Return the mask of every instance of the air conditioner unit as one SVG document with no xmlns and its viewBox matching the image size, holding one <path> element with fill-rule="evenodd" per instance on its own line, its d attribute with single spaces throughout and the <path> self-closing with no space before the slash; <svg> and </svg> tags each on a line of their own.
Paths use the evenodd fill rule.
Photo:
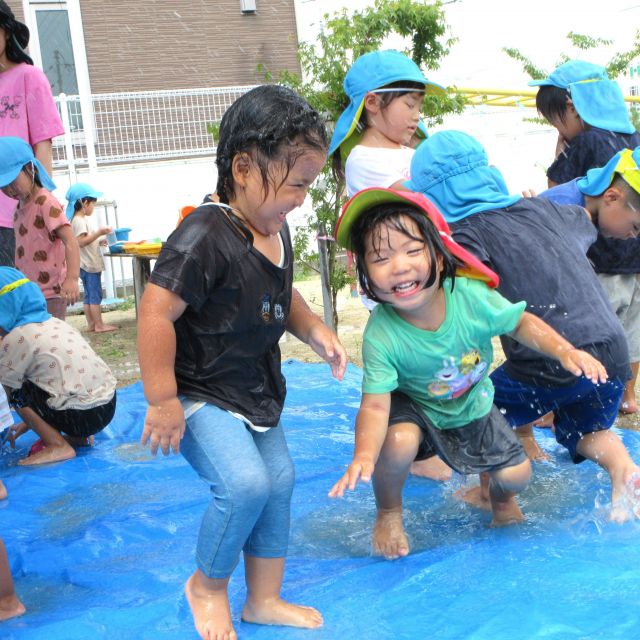
<svg viewBox="0 0 640 640">
<path fill-rule="evenodd" d="M 243 14 L 254 13 L 256 12 L 256 0 L 240 0 L 241 11 Z"/>
</svg>

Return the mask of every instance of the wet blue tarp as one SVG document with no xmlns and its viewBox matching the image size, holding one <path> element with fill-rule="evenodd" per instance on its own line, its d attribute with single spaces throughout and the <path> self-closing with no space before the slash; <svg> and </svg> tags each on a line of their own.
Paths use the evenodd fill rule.
<svg viewBox="0 0 640 640">
<path fill-rule="evenodd" d="M 327 366 L 288 362 L 283 366 L 290 390 L 283 419 L 298 476 L 293 501 L 292 539 L 285 577 L 284 597 L 318 607 L 324 615 L 325 627 L 314 631 L 248 625 L 239 620 L 245 590 L 241 565 L 233 576 L 230 589 L 234 623 L 241 639 L 372 640 L 432 638 L 437 640 L 632 639 L 640 637 L 640 525 L 633 523 L 620 526 L 607 523 L 608 480 L 594 464 L 573 465 L 546 430 L 538 433 L 554 462 L 536 465 L 533 482 L 519 500 L 528 520 L 524 525 L 497 530 L 487 528 L 489 516 L 457 501 L 452 494 L 470 479 L 457 478 L 446 484 L 411 478 L 406 486 L 406 528 L 413 547 L 410 557 L 393 562 L 370 556 L 370 533 L 375 509 L 370 486 L 363 486 L 339 502 L 325 496 L 351 459 L 353 421 L 359 402 L 360 370 L 351 366 L 343 383 L 331 380 Z M 0 624 L 0 638 L 13 640 L 176 639 L 197 638 L 183 593 L 184 582 L 194 569 L 193 554 L 200 519 L 208 499 L 208 490 L 180 456 L 154 459 L 137 444 L 146 407 L 140 384 L 119 391 L 116 419 L 97 439 L 96 447 L 63 464 L 28 470 L 15 466 L 31 440 L 19 443 L 22 450 L 0 456 L 0 474 L 11 496 L 0 505 L 0 522 L 18 592 L 29 612 L 24 616 Z M 636 460 L 640 460 L 640 433 L 620 432 Z"/>
</svg>

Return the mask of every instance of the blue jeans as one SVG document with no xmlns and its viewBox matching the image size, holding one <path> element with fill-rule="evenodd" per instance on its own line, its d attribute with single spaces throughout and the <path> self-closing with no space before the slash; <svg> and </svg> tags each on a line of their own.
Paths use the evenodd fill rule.
<svg viewBox="0 0 640 640">
<path fill-rule="evenodd" d="M 212 404 L 206 404 L 187 418 L 185 434 L 180 447 L 182 454 L 204 481 L 210 485 L 212 497 L 202 521 L 197 544 L 196 559 L 199 568 L 207 577 L 217 579 L 229 577 L 239 561 L 241 550 L 254 557 L 277 558 L 286 556 L 289 537 L 291 496 L 294 483 L 294 470 L 281 423 L 265 432 L 252 431 L 245 423 Z"/>
</svg>

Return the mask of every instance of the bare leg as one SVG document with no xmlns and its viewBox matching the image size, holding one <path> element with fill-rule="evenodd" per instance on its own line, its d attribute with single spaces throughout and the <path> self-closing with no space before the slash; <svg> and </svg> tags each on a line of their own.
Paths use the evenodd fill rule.
<svg viewBox="0 0 640 640">
<path fill-rule="evenodd" d="M 94 321 L 94 332 L 99 333 L 114 331 L 119 328 L 113 325 L 108 325 L 103 322 L 101 307 L 98 303 L 97 305 L 87 305 L 91 307 L 92 317 Z"/>
<path fill-rule="evenodd" d="M 201 638 L 208 640 L 236 640 L 237 636 L 232 624 L 227 590 L 229 578 L 219 579 L 209 579 L 198 569 L 188 580 L 185 586 L 185 594 L 193 615 L 195 627 Z"/>
<path fill-rule="evenodd" d="M 76 453 L 72 446 L 66 441 L 62 434 L 45 421 L 29 407 L 17 409 L 18 413 L 25 422 L 42 440 L 44 447 L 41 451 L 23 459 L 18 462 L 19 465 L 30 466 L 68 460 L 76 456 Z"/>
<path fill-rule="evenodd" d="M 577 446 L 577 452 L 586 458 L 595 462 L 608 472 L 611 480 L 612 488 L 611 498 L 612 504 L 611 520 L 618 522 L 624 522 L 632 516 L 620 503 L 626 497 L 631 499 L 635 502 L 632 506 L 635 515 L 640 517 L 640 506 L 637 495 L 628 495 L 627 483 L 632 483 L 639 486 L 630 487 L 632 490 L 640 488 L 640 468 L 634 463 L 621 440 L 617 435 L 609 430 L 604 430 L 587 434 L 581 438 Z"/>
<path fill-rule="evenodd" d="M 7 557 L 6 550 L 3 541 L 0 539 L 0 622 L 24 614 L 26 610 L 23 604 L 16 595 Z"/>
<path fill-rule="evenodd" d="M 247 588 L 247 598 L 242 613 L 243 621 L 257 624 L 280 625 L 307 628 L 316 628 L 322 626 L 323 622 L 321 614 L 314 608 L 290 603 L 283 600 L 280 595 L 283 579 L 285 558 L 260 558 L 245 554 L 245 573 Z"/>
<path fill-rule="evenodd" d="M 8 497 L 8 493 L 6 487 L 2 481 L 0 479 L 0 500 L 4 500 Z"/>
<path fill-rule="evenodd" d="M 536 440 L 533 430 L 533 426 L 539 421 L 535 421 L 515 428 L 516 435 L 518 436 L 527 456 L 530 460 L 537 461 L 548 460 L 549 456 L 541 449 Z M 538 420 L 545 420 L 549 414 L 546 415 Z"/>
<path fill-rule="evenodd" d="M 622 401 L 620 407 L 620 412 L 626 414 L 632 414 L 638 411 L 635 389 L 640 363 L 636 362 L 630 364 L 632 374 L 632 378 L 625 384 Z"/>
<path fill-rule="evenodd" d="M 416 461 L 411 464 L 410 471 L 411 474 L 419 477 L 423 477 L 434 480 L 446 482 L 452 478 L 453 471 L 440 457 L 436 455 L 423 460 Z"/>
<path fill-rule="evenodd" d="M 376 499 L 377 511 L 372 540 L 374 553 L 383 556 L 387 559 L 396 559 L 409 554 L 409 543 L 403 527 L 402 491 L 412 463 L 418 450 L 422 437 L 422 433 L 417 425 L 409 423 L 392 425 L 389 429 L 373 474 L 373 488 Z"/>
<path fill-rule="evenodd" d="M 454 494 L 455 497 L 463 501 L 476 508 L 488 511 L 492 509 L 490 497 L 490 485 L 491 477 L 488 472 L 483 472 L 479 474 L 480 484 L 467 490 L 461 489 Z"/>
<path fill-rule="evenodd" d="M 491 480 L 489 487 L 491 504 L 493 515 L 491 526 L 503 526 L 523 521 L 524 517 L 515 499 L 515 495 L 526 487 L 531 477 L 531 462 L 527 460 L 514 466 L 501 469 L 497 471 L 490 472 Z"/>
<path fill-rule="evenodd" d="M 92 313 L 92 305 L 84 304 L 83 307 L 84 313 L 86 320 L 87 324 L 87 328 L 89 332 L 93 332 L 95 329 L 95 320 Z"/>
</svg>

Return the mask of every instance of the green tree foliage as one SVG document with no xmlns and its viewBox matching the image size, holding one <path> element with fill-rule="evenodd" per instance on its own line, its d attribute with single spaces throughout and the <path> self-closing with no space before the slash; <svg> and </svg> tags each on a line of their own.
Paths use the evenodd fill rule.
<svg viewBox="0 0 640 640">
<path fill-rule="evenodd" d="M 343 89 L 343 80 L 352 63 L 362 54 L 382 48 L 388 36 L 401 36 L 407 45 L 406 54 L 425 70 L 437 69 L 442 58 L 447 55 L 453 41 L 449 36 L 443 10 L 439 2 L 431 4 L 409 0 L 377 0 L 373 6 L 351 13 L 345 9 L 330 16 L 326 14 L 319 34 L 314 42 L 299 44 L 299 58 L 303 77 L 290 73 L 283 73 L 277 80 L 289 86 L 305 97 L 325 117 L 330 133 L 340 114 L 349 103 Z M 306 226 L 297 230 L 295 245 L 298 260 L 319 265 L 323 282 L 323 300 L 325 308 L 325 321 L 333 327 L 337 327 L 336 294 L 346 285 L 353 282 L 353 278 L 340 260 L 337 245 L 332 240 L 335 227 L 344 199 L 344 184 L 335 182 L 328 162 L 317 182 L 310 190 L 313 212 L 306 221 Z M 465 100 L 461 96 L 449 95 L 441 97 L 426 97 L 423 113 L 428 125 L 442 122 L 444 114 L 463 111 Z M 318 237 L 318 253 L 309 253 L 309 248 Z M 267 80 L 274 78 L 265 70 Z"/>
</svg>

